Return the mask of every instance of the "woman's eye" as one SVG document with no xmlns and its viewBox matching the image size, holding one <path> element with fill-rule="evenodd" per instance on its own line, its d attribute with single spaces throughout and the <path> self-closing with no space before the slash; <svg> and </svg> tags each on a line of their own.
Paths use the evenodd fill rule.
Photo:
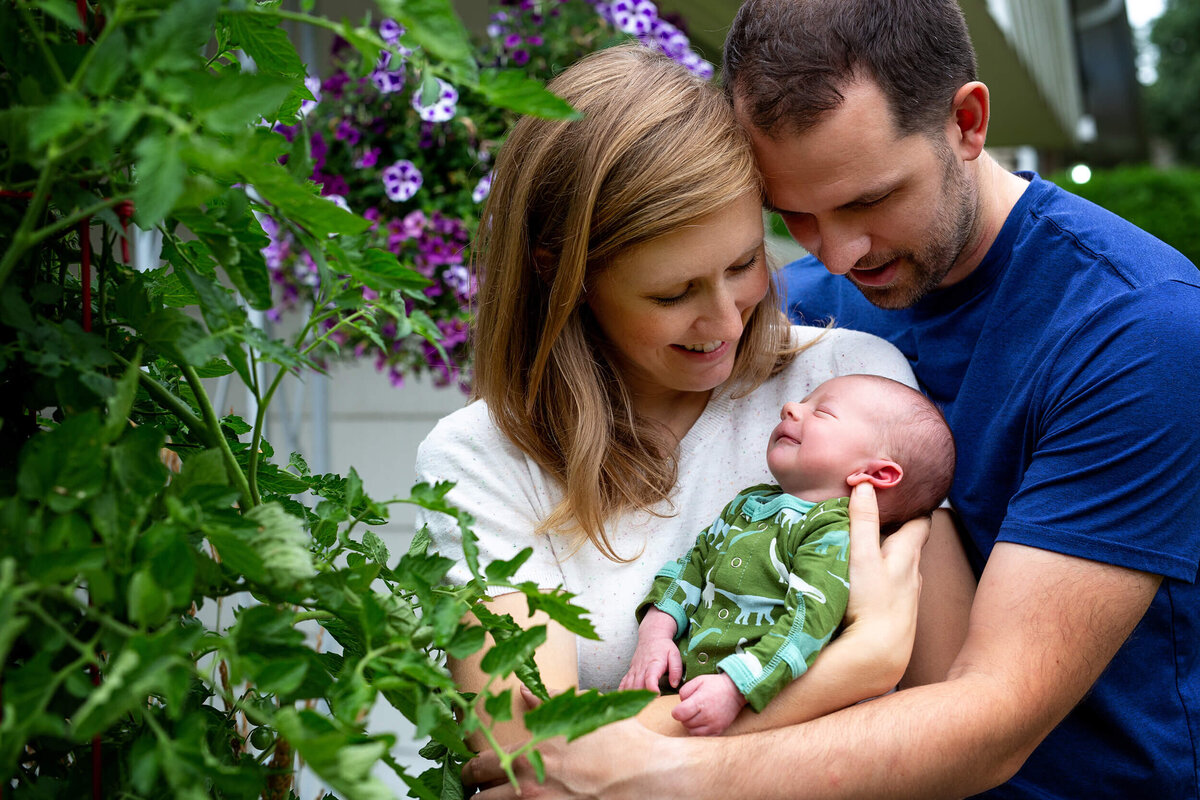
<svg viewBox="0 0 1200 800">
<path fill-rule="evenodd" d="M 731 266 L 729 269 L 735 273 L 738 273 L 746 271 L 754 267 L 759 262 L 759 254 L 756 252 L 747 262 Z"/>
<path fill-rule="evenodd" d="M 652 297 L 653 302 L 659 305 L 666 306 L 677 304 L 686 298 L 688 294 L 688 290 L 686 290 L 677 295 L 664 297 L 660 296 Z"/>
</svg>

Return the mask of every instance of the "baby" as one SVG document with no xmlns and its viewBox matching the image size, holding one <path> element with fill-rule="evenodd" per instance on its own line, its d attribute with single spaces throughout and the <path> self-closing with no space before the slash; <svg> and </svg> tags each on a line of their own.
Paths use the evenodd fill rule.
<svg viewBox="0 0 1200 800">
<path fill-rule="evenodd" d="M 681 559 L 663 566 L 638 610 L 640 640 L 620 689 L 658 689 L 665 672 L 673 688 L 686 676 L 673 716 L 693 735 L 715 735 L 723 732 L 747 702 L 758 712 L 788 683 L 804 673 L 841 622 L 848 599 L 849 491 L 857 484 L 868 481 L 875 488 L 885 533 L 910 519 L 930 513 L 947 496 L 956 460 L 952 435 L 938 409 L 919 392 L 888 378 L 851 374 L 826 381 L 800 402 L 786 402 L 767 446 L 767 464 L 778 485 L 758 485 L 740 492 Z"/>
</svg>

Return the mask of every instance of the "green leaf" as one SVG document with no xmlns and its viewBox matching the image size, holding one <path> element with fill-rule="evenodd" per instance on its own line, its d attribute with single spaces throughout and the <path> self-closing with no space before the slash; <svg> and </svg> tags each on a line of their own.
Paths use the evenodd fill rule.
<svg viewBox="0 0 1200 800">
<path fill-rule="evenodd" d="M 462 659 L 479 651 L 484 645 L 486 638 L 484 629 L 477 625 L 460 628 L 446 647 L 447 654 L 456 659 Z"/>
<path fill-rule="evenodd" d="M 315 576 L 315 569 L 301 520 L 287 513 L 279 503 L 271 502 L 254 507 L 245 516 L 258 526 L 253 538 L 254 547 L 261 556 L 271 580 L 278 588 L 291 589 Z"/>
<path fill-rule="evenodd" d="M 219 7 L 219 0 L 178 0 L 165 5 L 164 10 L 156 13 L 149 35 L 134 48 L 133 58 L 142 68 L 153 76 L 160 71 L 180 71 L 197 68 L 203 61 L 202 53 L 209 41 Z"/>
<path fill-rule="evenodd" d="M 279 19 L 268 12 L 248 11 L 226 12 L 224 18 L 228 23 L 233 39 L 231 44 L 244 50 L 254 61 L 259 72 L 263 73 L 304 78 L 305 70 L 304 65 L 286 32 L 279 27 Z"/>
<path fill-rule="evenodd" d="M 106 400 L 107 418 L 102 434 L 104 441 L 111 442 L 118 438 L 129 426 L 129 418 L 136 395 L 139 380 L 141 355 L 140 351 L 131 361 L 120 380 L 116 383 L 116 391 Z"/>
<path fill-rule="evenodd" d="M 378 291 L 404 290 L 409 291 L 419 290 L 430 285 L 432 281 L 399 261 L 395 254 L 378 248 L 370 248 L 363 252 L 361 261 L 350 261 L 345 265 L 351 276 L 361 283 Z"/>
<path fill-rule="evenodd" d="M 200 367 L 197 367 L 196 372 L 198 376 L 203 379 L 208 379 L 221 377 L 231 374 L 236 371 L 227 361 L 217 358 Z"/>
<path fill-rule="evenodd" d="M 489 583 L 493 584 L 507 582 L 512 576 L 532 555 L 532 548 L 526 547 L 511 559 L 503 561 L 492 561 L 485 569 L 485 574 Z"/>
<path fill-rule="evenodd" d="M 79 30 L 83 28 L 76 6 L 68 0 L 32 0 L 28 3 L 52 16 L 72 30 Z"/>
<path fill-rule="evenodd" d="M 488 69 L 480 73 L 478 89 L 491 104 L 529 115 L 550 119 L 581 119 L 582 115 L 571 107 L 568 103 L 552 93 L 539 81 L 517 70 L 504 70 Z"/>
<path fill-rule="evenodd" d="M 192 75 L 193 94 L 191 104 L 192 110 L 207 129 L 219 132 L 232 132 L 256 123 L 262 118 L 272 120 L 277 116 L 281 105 L 300 82 L 298 78 L 268 74 L 238 73 Z"/>
<path fill-rule="evenodd" d="M 599 636 L 590 622 L 584 616 L 588 611 L 569 602 L 574 595 L 566 591 L 545 592 L 531 583 L 523 583 L 517 587 L 525 593 L 530 613 L 543 610 L 555 621 L 571 632 L 588 639 L 599 640 Z"/>
<path fill-rule="evenodd" d="M 522 631 L 494 645 L 484 656 L 480 664 L 482 669 L 489 674 L 501 677 L 509 675 L 522 663 L 531 659 L 536 648 L 542 645 L 546 639 L 546 629 L 544 625 L 538 625 Z"/>
<path fill-rule="evenodd" d="M 116 28 L 102 41 L 96 49 L 91 62 L 84 77 L 84 85 L 94 96 L 103 97 L 109 95 L 127 69 L 129 49 L 129 42 L 122 29 Z"/>
<path fill-rule="evenodd" d="M 579 695 L 571 688 L 566 692 L 556 695 L 525 715 L 525 724 L 537 742 L 562 735 L 570 741 L 593 731 L 604 725 L 636 715 L 657 696 L 649 690 L 625 691 L 603 694 L 593 688 Z"/>
<path fill-rule="evenodd" d="M 184 190 L 186 170 L 173 136 L 162 134 L 146 137 L 140 140 L 135 150 L 137 157 L 135 173 L 136 183 L 134 189 L 135 221 L 139 227 L 149 230 L 157 226 L 172 209 Z"/>
<path fill-rule="evenodd" d="M 504 722 L 512 719 L 512 689 L 506 689 L 497 695 L 491 695 L 486 698 L 484 704 L 484 708 L 488 715 L 492 717 L 493 723 Z"/>
<path fill-rule="evenodd" d="M 174 360 L 195 366 L 203 366 L 222 353 L 224 348 L 220 340 L 208 334 L 198 322 L 178 309 L 165 308 L 151 314 L 144 320 L 141 330 L 142 336 L 150 346 Z"/>
<path fill-rule="evenodd" d="M 316 194 L 312 186 L 301 186 L 282 166 L 257 164 L 251 165 L 242 164 L 244 176 L 267 202 L 277 207 L 279 214 L 304 227 L 315 236 L 324 236 L 335 233 L 352 234 L 362 233 L 370 227 L 370 221 L 350 213 Z"/>
<path fill-rule="evenodd" d="M 134 497 L 143 498 L 153 498 L 164 486 L 169 473 L 160 457 L 161 449 L 166 442 L 162 432 L 150 425 L 129 429 L 111 449 L 112 470 L 122 487 Z"/>
<path fill-rule="evenodd" d="M 94 103 L 82 95 L 65 92 L 55 97 L 53 104 L 37 110 L 30 116 L 28 134 L 30 146 L 37 149 L 41 149 L 54 140 L 69 135 L 78 136 L 95 121 L 96 111 Z"/>
<path fill-rule="evenodd" d="M 130 618 L 134 623 L 144 628 L 156 626 L 164 620 L 168 611 L 168 599 L 165 592 L 154 580 L 148 570 L 139 570 L 129 582 L 127 593 L 127 605 Z"/>
<path fill-rule="evenodd" d="M 17 483 L 22 496 L 45 504 L 58 513 L 70 511 L 100 493 L 106 478 L 106 459 L 96 457 L 101 447 L 100 439 L 101 423 L 98 413 L 90 412 L 86 414 L 66 418 L 61 425 L 33 437 L 20 453 Z"/>
<path fill-rule="evenodd" d="M 380 537 L 372 531 L 369 530 L 364 533 L 362 540 L 363 545 L 371 559 L 382 566 L 386 566 L 389 559 L 390 555 L 386 546 Z"/>
<path fill-rule="evenodd" d="M 472 84 L 476 83 L 478 70 L 467 30 L 455 12 L 450 0 L 381 0 L 379 7 L 384 15 L 395 19 L 407 29 L 405 41 L 417 45 L 444 63 L 455 80 Z"/>
</svg>

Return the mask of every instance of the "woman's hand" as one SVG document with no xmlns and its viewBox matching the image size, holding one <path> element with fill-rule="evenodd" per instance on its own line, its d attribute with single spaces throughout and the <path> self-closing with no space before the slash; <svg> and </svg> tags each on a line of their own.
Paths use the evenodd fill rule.
<svg viewBox="0 0 1200 800">
<path fill-rule="evenodd" d="M 874 654 L 873 660 L 881 666 L 876 688 L 882 692 L 894 687 L 903 675 L 912 651 L 915 636 L 921 584 L 919 567 L 921 551 L 930 534 L 930 518 L 924 517 L 910 521 L 881 542 L 878 507 L 873 486 L 864 482 L 854 487 L 850 497 L 850 591 L 844 629 L 839 637 Z"/>
</svg>

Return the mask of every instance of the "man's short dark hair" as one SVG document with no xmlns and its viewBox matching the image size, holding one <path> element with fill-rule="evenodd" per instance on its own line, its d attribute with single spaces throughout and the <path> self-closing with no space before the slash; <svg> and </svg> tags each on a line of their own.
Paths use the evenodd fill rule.
<svg viewBox="0 0 1200 800">
<path fill-rule="evenodd" d="M 843 101 L 842 89 L 858 78 L 874 79 L 887 99 L 900 134 L 934 133 L 947 119 L 956 90 L 976 78 L 976 59 L 962 12 L 956 0 L 747 0 L 738 12 L 725 43 L 723 71 L 725 90 L 748 122 L 769 136 L 805 132 Z"/>
</svg>

